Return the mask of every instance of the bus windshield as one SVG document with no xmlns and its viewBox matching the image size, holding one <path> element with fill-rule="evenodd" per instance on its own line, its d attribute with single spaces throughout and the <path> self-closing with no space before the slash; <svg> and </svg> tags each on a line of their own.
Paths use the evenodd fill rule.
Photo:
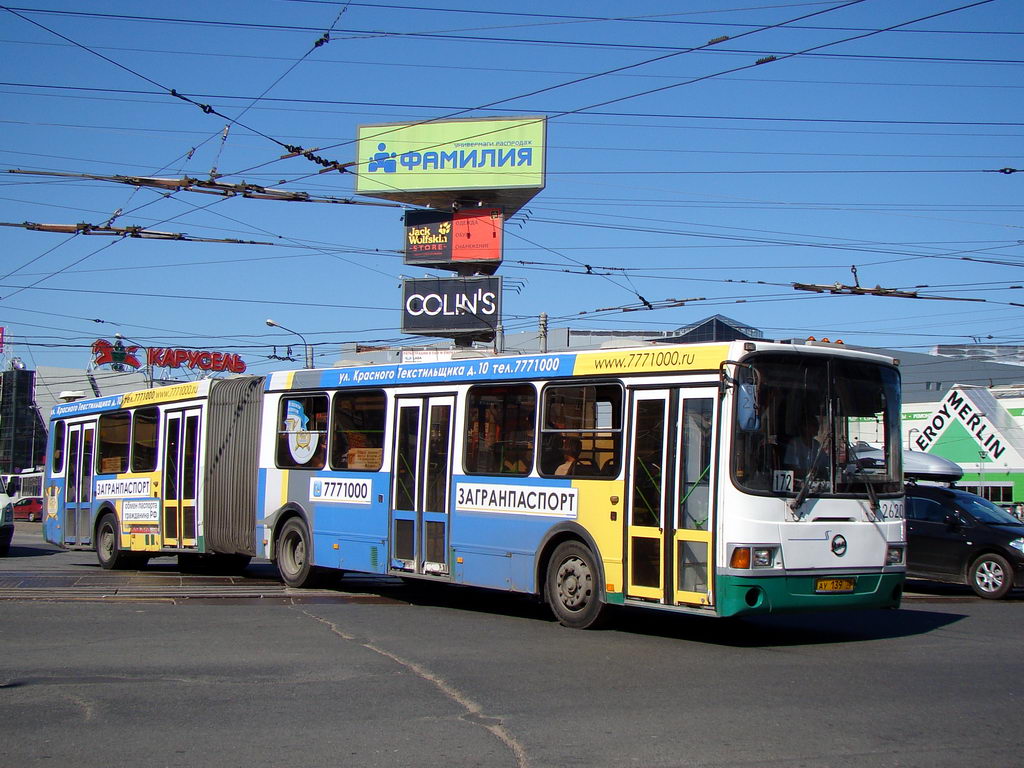
<svg viewBox="0 0 1024 768">
<path fill-rule="evenodd" d="M 850 495 L 870 497 L 900 492 L 902 475 L 899 428 L 900 384 L 896 369 L 865 361 L 799 354 L 757 355 L 738 369 L 736 427 L 732 466 L 736 485 L 751 492 L 809 496 Z"/>
</svg>

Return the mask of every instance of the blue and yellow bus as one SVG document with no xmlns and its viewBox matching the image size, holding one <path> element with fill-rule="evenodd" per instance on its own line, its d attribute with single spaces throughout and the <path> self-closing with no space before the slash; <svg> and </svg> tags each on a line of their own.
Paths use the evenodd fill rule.
<svg viewBox="0 0 1024 768">
<path fill-rule="evenodd" d="M 900 381 L 895 359 L 825 343 L 741 342 L 677 345 L 294 371 L 208 381 L 59 405 L 52 414 L 46 488 L 48 540 L 69 547 L 95 548 L 102 566 L 119 567 L 155 556 L 178 555 L 180 562 L 242 567 L 253 557 L 270 558 L 290 587 L 308 587 L 326 573 L 352 571 L 531 593 L 545 600 L 563 625 L 584 628 L 597 623 L 610 603 L 713 616 L 899 605 L 906 567 L 899 421 Z"/>
</svg>

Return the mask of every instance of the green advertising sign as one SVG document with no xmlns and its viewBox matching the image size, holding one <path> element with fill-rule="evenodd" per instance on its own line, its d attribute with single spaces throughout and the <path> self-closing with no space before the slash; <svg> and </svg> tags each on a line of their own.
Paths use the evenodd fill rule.
<svg viewBox="0 0 1024 768">
<path fill-rule="evenodd" d="M 544 187 L 546 125 L 544 117 L 529 116 L 510 118 L 451 120 L 432 122 L 365 125 L 358 128 L 356 174 L 356 194 L 414 201 L 408 194 L 427 191 L 463 191 L 520 189 L 527 188 L 538 190 Z"/>
</svg>

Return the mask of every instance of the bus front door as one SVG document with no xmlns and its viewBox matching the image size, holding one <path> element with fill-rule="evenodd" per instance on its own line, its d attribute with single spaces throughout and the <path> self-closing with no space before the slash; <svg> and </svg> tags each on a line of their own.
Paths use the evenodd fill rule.
<svg viewBox="0 0 1024 768">
<path fill-rule="evenodd" d="M 92 536 L 91 516 L 92 509 L 94 449 L 96 427 L 94 422 L 69 425 L 67 432 L 67 458 L 65 488 L 62 517 L 64 526 L 63 541 L 65 546 L 76 548 L 91 546 Z"/>
<path fill-rule="evenodd" d="M 198 462 L 199 429 L 201 408 L 192 408 L 184 410 L 166 413 L 164 417 L 164 437 L 162 506 L 162 526 L 163 547 L 179 549 L 194 549 L 198 546 L 197 517 Z"/>
<path fill-rule="evenodd" d="M 450 573 L 448 558 L 450 479 L 454 398 L 448 395 L 402 398 L 396 401 L 396 443 L 393 450 L 390 538 L 390 561 L 392 570 L 447 578 Z"/>
<path fill-rule="evenodd" d="M 713 580 L 712 501 L 716 390 L 708 388 L 674 388 L 634 391 L 631 406 L 628 545 L 627 554 L 627 596 L 670 605 L 710 606 L 714 603 Z"/>
</svg>

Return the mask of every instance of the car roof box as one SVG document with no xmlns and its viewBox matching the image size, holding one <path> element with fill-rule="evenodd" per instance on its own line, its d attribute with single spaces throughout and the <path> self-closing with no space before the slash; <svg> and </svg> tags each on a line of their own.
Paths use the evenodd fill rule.
<svg viewBox="0 0 1024 768">
<path fill-rule="evenodd" d="M 904 477 L 909 480 L 924 480 L 950 482 L 954 482 L 961 479 L 963 475 L 963 468 L 956 463 L 937 455 L 917 451 L 903 450 L 903 461 Z"/>
</svg>

